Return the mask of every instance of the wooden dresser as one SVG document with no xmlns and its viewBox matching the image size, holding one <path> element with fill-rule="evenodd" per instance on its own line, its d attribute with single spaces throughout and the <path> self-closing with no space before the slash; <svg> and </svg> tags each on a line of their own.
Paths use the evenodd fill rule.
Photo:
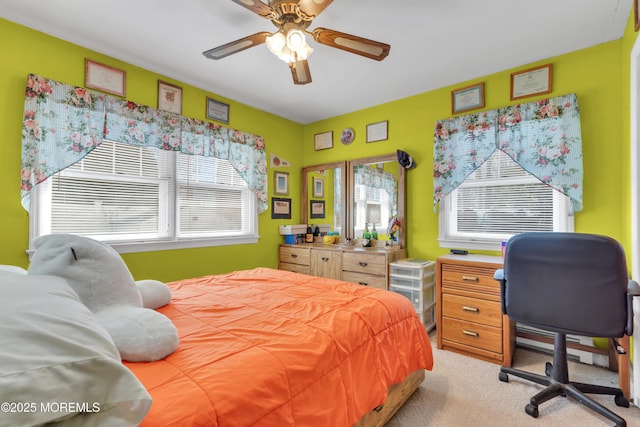
<svg viewBox="0 0 640 427">
<path fill-rule="evenodd" d="M 280 249 L 278 269 L 291 271 L 323 277 L 338 279 L 383 289 L 389 289 L 389 264 L 393 262 L 406 257 L 406 250 L 396 247 L 391 248 L 367 249 L 355 246 L 350 246 L 315 244 L 281 244 Z"/>
<path fill-rule="evenodd" d="M 515 343 L 515 322 L 511 322 L 508 317 L 502 314 L 501 307 L 499 282 L 493 279 L 494 272 L 503 266 L 501 257 L 469 254 L 471 255 L 447 255 L 437 258 L 436 267 L 436 305 L 437 347 L 506 366 L 511 366 Z"/>
</svg>

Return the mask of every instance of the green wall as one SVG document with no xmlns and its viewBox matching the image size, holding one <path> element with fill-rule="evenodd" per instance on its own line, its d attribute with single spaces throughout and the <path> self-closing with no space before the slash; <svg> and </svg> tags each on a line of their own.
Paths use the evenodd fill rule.
<svg viewBox="0 0 640 427">
<path fill-rule="evenodd" d="M 0 129 L 0 200 L 4 201 L 0 214 L 0 234 L 2 241 L 0 248 L 0 263 L 28 267 L 28 214 L 20 205 L 21 126 L 27 73 L 34 73 L 69 84 L 84 86 L 84 59 L 88 58 L 126 71 L 126 98 L 137 103 L 157 107 L 157 82 L 160 79 L 183 87 L 183 115 L 199 119 L 205 119 L 206 96 L 230 103 L 230 127 L 263 136 L 266 144 L 268 161 L 272 152 L 295 166 L 277 169 L 289 172 L 290 194 L 294 202 L 300 199 L 300 169 L 303 158 L 302 148 L 303 126 L 274 115 L 199 89 L 63 41 L 5 20 L 0 19 L 0 39 L 4 40 L 0 64 Z M 289 220 L 270 220 L 270 209 L 259 216 L 260 239 L 257 244 L 129 254 L 122 255 L 136 279 L 153 278 L 166 281 L 259 266 L 277 267 L 277 244 L 283 240 L 278 233 L 278 225 L 293 222 Z M 300 215 L 299 203 L 295 202 L 292 213 L 297 222 Z M 269 169 L 269 190 L 273 194 L 273 170 Z"/>
<path fill-rule="evenodd" d="M 230 103 L 230 127 L 265 137 L 268 158 L 273 152 L 294 166 L 278 169 L 289 173 L 289 190 L 293 208 L 291 220 L 270 220 L 270 210 L 259 216 L 260 239 L 258 244 L 130 254 L 122 255 L 137 280 L 145 277 L 169 280 L 261 266 L 275 267 L 277 263 L 277 245 L 283 241 L 278 232 L 278 225 L 300 222 L 300 167 L 321 163 L 391 153 L 401 148 L 412 155 L 418 166 L 407 173 L 407 246 L 410 256 L 432 259 L 446 251 L 437 244 L 438 219 L 432 205 L 433 126 L 436 120 L 451 116 L 451 90 L 481 82 L 485 83 L 485 109 L 493 109 L 513 104 L 509 99 L 510 73 L 546 63 L 553 63 L 552 97 L 576 92 L 581 112 L 585 174 L 584 181 L 584 209 L 575 216 L 576 231 L 606 234 L 618 239 L 630 251 L 629 78 L 629 53 L 637 36 L 629 23 L 622 39 L 457 84 L 304 126 L 97 53 L 0 19 L 0 38 L 6 41 L 0 61 L 0 139 L 3 143 L 0 153 L 0 197 L 4 202 L 0 217 L 0 227 L 3 244 L 0 248 L 0 263 L 27 266 L 28 216 L 20 204 L 20 136 L 26 74 L 34 73 L 70 84 L 84 85 L 84 57 L 125 70 L 127 74 L 127 100 L 156 107 L 158 78 L 183 87 L 183 115 L 205 120 L 205 97 L 210 96 Z M 389 140 L 366 144 L 365 139 L 366 124 L 389 120 Z M 313 134 L 333 130 L 334 148 L 314 151 Z M 342 145 L 338 138 L 345 127 L 352 127 L 357 135 L 351 145 Z M 273 171 L 269 168 L 270 196 L 273 191 Z"/>
<path fill-rule="evenodd" d="M 397 148 L 410 152 L 418 167 L 407 172 L 407 223 L 405 227 L 409 256 L 432 259 L 449 251 L 438 245 L 438 217 L 432 205 L 433 132 L 435 120 L 451 117 L 451 90 L 482 82 L 485 84 L 485 109 L 494 109 L 516 103 L 510 100 L 510 76 L 512 72 L 550 63 L 553 67 L 552 94 L 523 99 L 524 102 L 576 92 L 580 109 L 583 140 L 584 168 L 584 209 L 575 216 L 575 231 L 605 234 L 617 239 L 630 251 L 630 234 L 629 193 L 630 189 L 628 111 L 629 107 L 628 56 L 636 34 L 629 30 L 622 39 L 479 78 L 436 90 L 307 125 L 304 130 L 305 149 L 304 156 L 306 165 L 341 159 L 348 159 L 395 152 Z M 338 135 L 346 127 L 354 128 L 357 136 L 352 144 L 345 146 L 338 141 L 331 150 L 314 151 L 312 141 L 315 133 L 331 130 Z M 389 138 L 385 141 L 366 144 L 366 125 L 381 120 L 389 120 Z"/>
</svg>

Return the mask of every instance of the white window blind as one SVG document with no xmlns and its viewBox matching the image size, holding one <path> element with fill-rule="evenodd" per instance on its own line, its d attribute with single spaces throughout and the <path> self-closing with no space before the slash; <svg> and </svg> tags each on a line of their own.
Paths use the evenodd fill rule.
<svg viewBox="0 0 640 427">
<path fill-rule="evenodd" d="M 572 219 L 569 215 L 569 202 L 567 197 L 547 186 L 524 170 L 507 155 L 498 150 L 481 166 L 468 177 L 459 187 L 446 197 L 440 208 L 440 242 L 443 247 L 460 247 L 474 249 L 500 249 L 500 243 L 516 233 L 532 231 L 572 231 L 573 227 Z"/>
<path fill-rule="evenodd" d="M 228 161 L 215 158 L 178 154 L 179 205 L 178 209 L 179 223 L 179 236 L 188 237 L 207 235 L 230 235 L 247 232 L 246 226 L 250 207 L 251 194 L 247 189 L 246 183 L 238 174 Z"/>
<path fill-rule="evenodd" d="M 233 239 L 250 237 L 254 242 L 256 235 L 256 218 L 254 196 L 249 190 L 246 183 L 228 161 L 215 158 L 192 156 L 145 147 L 105 141 L 82 160 L 47 180 L 36 193 L 37 202 L 32 208 L 35 220 L 32 224 L 32 237 L 52 233 L 73 233 L 116 244 L 191 241 L 188 247 L 218 244 L 246 243 Z M 225 239 L 216 243 L 210 239 Z M 196 240 L 202 240 L 201 244 L 192 244 Z M 140 250 L 149 250 L 154 248 L 146 247 Z"/>
</svg>

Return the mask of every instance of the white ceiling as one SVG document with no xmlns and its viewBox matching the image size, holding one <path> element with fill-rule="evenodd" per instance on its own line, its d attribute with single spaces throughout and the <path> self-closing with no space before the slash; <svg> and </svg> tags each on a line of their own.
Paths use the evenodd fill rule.
<svg viewBox="0 0 640 427">
<path fill-rule="evenodd" d="M 315 50 L 309 59 L 313 83 L 303 86 L 294 85 L 288 66 L 270 53 L 263 44 L 217 61 L 204 58 L 203 51 L 260 31 L 275 31 L 273 24 L 230 0 L 88 0 L 0 0 L 0 16 L 4 18 L 177 80 L 304 124 L 432 90 L 616 39 L 621 38 L 631 10 L 631 0 L 336 0 L 311 24 L 310 29 L 321 26 L 391 44 L 390 56 L 380 62 L 308 41 Z"/>
</svg>

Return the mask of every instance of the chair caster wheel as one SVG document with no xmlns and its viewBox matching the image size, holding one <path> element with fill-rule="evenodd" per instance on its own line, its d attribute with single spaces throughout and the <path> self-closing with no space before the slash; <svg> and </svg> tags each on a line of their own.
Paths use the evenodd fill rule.
<svg viewBox="0 0 640 427">
<path fill-rule="evenodd" d="M 614 401 L 615 399 L 615 404 L 620 407 L 623 407 L 628 408 L 629 406 L 629 401 L 623 396 L 618 396 L 616 395 Z"/>
<path fill-rule="evenodd" d="M 545 367 L 545 375 L 550 377 L 552 375 L 553 371 L 553 366 L 550 362 L 546 362 Z"/>
<path fill-rule="evenodd" d="M 508 374 L 501 372 L 499 374 L 499 380 L 503 382 L 509 382 L 509 379 Z"/>
<path fill-rule="evenodd" d="M 525 412 L 529 415 L 534 418 L 536 418 L 539 416 L 539 412 L 538 407 L 531 404 L 527 404 L 525 408 Z"/>
</svg>

